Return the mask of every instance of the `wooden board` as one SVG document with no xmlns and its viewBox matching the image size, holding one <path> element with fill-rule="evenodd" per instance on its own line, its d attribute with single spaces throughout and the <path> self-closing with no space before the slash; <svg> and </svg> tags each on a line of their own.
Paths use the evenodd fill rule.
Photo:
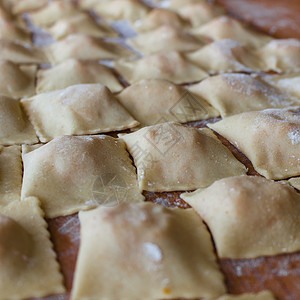
<svg viewBox="0 0 300 300">
<path fill-rule="evenodd" d="M 248 260 L 235 260 L 223 259 L 219 261 L 226 278 L 226 282 L 229 292 L 233 294 L 239 294 L 245 292 L 258 292 L 265 289 L 272 290 L 279 300 L 295 300 L 300 299 L 300 253 L 270 257 L 265 257 Z M 266 32 L 271 33 L 277 37 L 284 38 L 294 37 L 300 38 L 300 0 L 221 0 L 217 1 L 228 9 L 229 13 L 254 25 Z M 75 266 L 80 240 L 80 226 L 77 214 L 69 216 L 48 220 L 49 228 L 56 252 L 65 278 L 65 282 L 68 292 L 64 295 L 60 295 L 44 298 L 50 300 L 64 300 L 69 298 Z M 167 206 L 172 206 L 189 207 L 179 197 L 179 192 L 169 193 L 155 193 L 145 192 L 146 199 Z M 239 160 L 246 164 L 249 169 L 249 174 L 257 174 L 245 156 L 237 151 L 237 150 L 222 138 L 222 141 L 234 154 Z M 190 126 L 201 127 L 205 126 L 206 121 L 189 123 Z"/>
</svg>

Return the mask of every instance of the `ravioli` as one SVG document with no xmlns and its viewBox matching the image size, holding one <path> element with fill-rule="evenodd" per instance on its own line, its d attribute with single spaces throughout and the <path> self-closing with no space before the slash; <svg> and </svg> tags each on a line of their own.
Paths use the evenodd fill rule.
<svg viewBox="0 0 300 300">
<path fill-rule="evenodd" d="M 50 62 L 54 65 L 58 64 L 68 59 L 75 58 L 73 59 L 92 60 L 97 60 L 114 59 L 131 56 L 136 56 L 135 54 L 122 46 L 118 44 L 109 42 L 105 42 L 104 40 L 97 38 L 79 34 L 73 34 L 68 36 L 63 40 L 57 42 L 47 47 L 46 52 Z"/>
<path fill-rule="evenodd" d="M 41 27 L 47 27 L 51 26 L 61 19 L 66 17 L 73 16 L 79 13 L 80 13 L 80 11 L 76 6 L 74 3 L 67 2 L 61 1 L 54 1 L 36 11 L 30 13 L 30 17 L 32 21 L 36 26 Z"/>
<path fill-rule="evenodd" d="M 124 300 L 143 299 L 165 299 L 207 297 L 211 298 L 224 294 L 225 288 L 223 281 L 223 276 L 217 265 L 210 236 L 201 219 L 192 209 L 184 210 L 176 208 L 170 209 L 150 203 L 133 204 L 128 202 L 111 208 L 101 207 L 91 211 L 78 213 L 81 225 L 81 243 L 76 268 L 73 288 L 71 299 L 120 299 Z M 105 280 L 110 273 L 110 281 Z M 94 260 L 95 256 L 103 258 Z"/>
<path fill-rule="evenodd" d="M 63 283 L 63 277 L 59 270 L 59 266 L 56 260 L 56 255 L 52 248 L 52 246 L 47 229 L 47 224 L 43 218 L 43 213 L 36 198 L 29 198 L 19 202 L 17 197 L 16 200 L 4 207 L 0 206 L 0 250 L 1 255 L 0 264 L 0 299 L 13 299 L 38 298 L 54 294 L 66 292 Z"/>
<path fill-rule="evenodd" d="M 224 40 L 217 41 L 207 45 L 199 50 L 191 53 L 186 54 L 186 58 L 193 63 L 197 65 L 203 69 L 208 72 L 214 73 L 227 72 L 253 72 L 253 70 L 258 70 L 263 69 L 263 65 L 259 58 L 256 54 L 251 52 L 242 44 L 234 40 L 228 39 L 222 39 Z"/>
<path fill-rule="evenodd" d="M 13 14 L 20 14 L 33 11 L 39 9 L 40 9 L 48 4 L 49 1 L 47 0 L 38 0 L 40 1 L 32 0 L 19 0 L 17 1 L 13 1 L 12 7 L 11 10 Z"/>
<path fill-rule="evenodd" d="M 75 135 L 92 134 L 126 129 L 134 127 L 139 124 L 121 105 L 118 101 L 106 87 L 100 84 L 80 84 L 71 86 L 61 90 L 57 90 L 50 92 L 39 94 L 31 98 L 22 99 L 22 103 L 41 141 L 46 142 L 56 137 L 67 135 Z"/>
<path fill-rule="evenodd" d="M 20 146 L 14 146 L 6 147 L 0 146 L 0 180 L 1 178 L 0 185 L 0 207 L 7 205 L 11 202 L 20 199 L 21 192 L 22 176 L 22 166 Z"/>
<path fill-rule="evenodd" d="M 38 64 L 41 63 L 46 63 L 49 61 L 48 60 L 42 48 L 38 48 L 33 46 L 25 46 L 19 43 L 4 39 L 0 39 L 0 60 L 8 60 L 19 64 L 34 63 Z"/>
<path fill-rule="evenodd" d="M 195 85 L 189 87 L 189 90 L 196 95 L 203 98 L 219 111 L 221 114 L 222 118 L 248 111 L 254 111 L 263 110 L 269 108 L 282 108 L 294 105 L 300 105 L 300 98 L 292 97 L 288 94 L 265 83 L 258 78 L 255 78 L 249 75 L 243 74 L 222 74 L 220 75 L 210 77 Z"/>
<path fill-rule="evenodd" d="M 148 32 L 140 34 L 138 36 L 128 40 L 128 44 L 142 53 L 146 55 L 165 52 L 170 51 L 179 51 L 183 52 L 192 51 L 201 48 L 204 44 L 204 43 L 192 35 L 186 32 L 181 29 L 168 25 L 164 25 L 155 30 Z"/>
<path fill-rule="evenodd" d="M 4 96 L 0 96 L 0 144 L 4 145 L 23 144 L 32 144 L 38 142 L 35 132 L 20 104 L 20 102 L 10 98 Z"/>
<path fill-rule="evenodd" d="M 194 96 L 183 87 L 175 85 L 169 81 L 163 80 L 150 79 L 148 80 L 142 80 L 128 87 L 116 96 L 121 103 L 134 118 L 139 121 L 141 126 L 147 126 L 170 121 L 177 121 L 183 123 L 191 121 L 206 119 L 219 116 L 219 113 L 200 97 Z"/>
<path fill-rule="evenodd" d="M 123 87 L 116 77 L 111 69 L 97 62 L 93 61 L 87 61 L 72 59 L 68 59 L 60 64 L 51 68 L 45 69 L 40 69 L 37 74 L 37 84 L 36 89 L 37 93 L 41 93 L 56 90 L 63 89 L 71 85 L 99 83 L 106 86 L 113 92 L 117 92 L 122 91 Z"/>
<path fill-rule="evenodd" d="M 198 129 L 174 123 L 165 123 L 143 128 L 136 132 L 128 134 L 122 136 L 133 159 L 136 165 L 140 190 L 145 190 L 153 192 L 171 191 L 192 190 L 202 187 L 207 187 L 215 181 L 221 178 L 245 174 L 246 170 L 245 166 L 238 161 L 233 155 L 216 137 L 209 129 Z"/>
<path fill-rule="evenodd" d="M 272 38 L 268 36 L 251 30 L 239 21 L 227 16 L 220 16 L 203 25 L 200 27 L 193 30 L 192 33 L 197 36 L 206 36 L 216 41 L 224 39 L 230 39 L 235 40 L 241 43 L 247 47 L 256 49 L 261 47 L 268 43 Z"/>
<path fill-rule="evenodd" d="M 281 40 L 273 40 L 265 46 L 257 51 L 258 55 L 265 64 L 265 70 L 271 70 L 280 72 L 293 71 L 300 71 L 300 40 L 294 39 L 283 39 Z"/>
<path fill-rule="evenodd" d="M 300 176 L 300 110 L 296 108 L 289 108 L 285 109 L 269 109 L 261 111 L 247 112 L 232 116 L 213 124 L 208 124 L 209 127 L 217 132 L 228 140 L 247 156 L 252 163 L 256 171 L 267 178 L 272 179 L 285 179 L 294 176 Z"/>
<path fill-rule="evenodd" d="M 120 60 L 115 62 L 115 68 L 130 84 L 135 83 L 143 79 L 165 79 L 177 84 L 200 81 L 209 75 L 206 72 L 186 59 L 182 54 L 176 51 L 169 52 L 152 55 L 140 59 L 132 60 Z"/>
<path fill-rule="evenodd" d="M 22 200 L 30 196 L 34 196 L 39 198 L 46 217 L 51 218 L 67 215 L 83 210 L 88 209 L 102 205 L 113 205 L 120 202 L 133 201 L 137 202 L 143 200 L 143 196 L 139 193 L 135 170 L 126 150 L 124 142 L 109 136 L 102 136 L 66 136 L 55 139 L 39 148 L 27 146 L 23 147 L 23 155 L 24 171 L 22 191 Z"/>
<path fill-rule="evenodd" d="M 55 39 L 60 40 L 65 38 L 69 35 L 74 34 L 85 34 L 94 37 L 117 37 L 118 33 L 114 29 L 104 22 L 98 23 L 90 16 L 84 13 L 76 14 L 76 15 L 65 18 L 63 18 L 56 22 L 53 26 L 48 29 L 49 32 Z"/>
<path fill-rule="evenodd" d="M 135 22 L 134 24 L 134 28 L 139 32 L 145 32 L 157 29 L 164 25 L 167 26 L 172 26 L 176 28 L 182 28 L 186 27 L 190 24 L 183 19 L 175 12 L 166 9 L 160 8 L 154 8 L 139 22 Z"/>
<path fill-rule="evenodd" d="M 134 22 L 144 18 L 151 9 L 141 1 L 137 0 L 111 0 L 109 1 L 98 1 L 97 4 L 93 5 L 93 10 L 101 17 L 105 19 L 117 21 L 115 20 L 126 20 L 134 23 Z"/>
<path fill-rule="evenodd" d="M 261 256 L 274 255 L 285 253 L 295 252 L 300 250 L 300 239 L 298 234 L 300 226 L 299 216 L 300 208 L 300 195 L 292 188 L 289 185 L 276 182 L 257 176 L 241 176 L 237 177 L 227 178 L 217 181 L 208 188 L 204 190 L 199 190 L 192 193 L 185 193 L 180 196 L 195 209 L 207 224 L 212 234 L 219 257 L 224 258 L 238 259 L 253 258 Z"/>
<path fill-rule="evenodd" d="M 2 19 L 1 21 L 0 32 L 0 37 L 1 39 L 5 39 L 16 42 L 20 42 L 24 43 L 31 44 L 31 33 L 28 31 L 17 26 L 15 22 L 11 21 L 7 21 Z"/>
</svg>

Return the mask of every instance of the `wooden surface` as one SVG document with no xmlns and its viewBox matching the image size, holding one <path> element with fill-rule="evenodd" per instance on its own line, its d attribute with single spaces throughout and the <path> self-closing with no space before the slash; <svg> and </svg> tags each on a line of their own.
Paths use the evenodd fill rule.
<svg viewBox="0 0 300 300">
<path fill-rule="evenodd" d="M 245 292 L 258 292 L 265 289 L 272 290 L 279 300 L 295 300 L 300 299 L 300 253 L 247 260 L 219 260 L 221 268 L 225 275 L 228 292 L 235 294 L 239 294 Z M 225 6 L 231 14 L 241 19 L 248 21 L 266 32 L 271 33 L 280 38 L 295 37 L 300 38 L 300 0 L 219 0 L 218 2 Z M 48 220 L 49 229 L 51 233 L 52 240 L 65 278 L 65 284 L 68 290 L 68 294 L 44 298 L 50 300 L 61 300 L 68 299 L 71 288 L 80 239 L 79 234 L 80 226 L 77 214 L 74 215 Z M 172 206 L 189 207 L 179 197 L 179 193 L 155 193 L 145 192 L 146 199 L 167 206 Z M 240 153 L 231 145 L 222 138 L 222 142 L 232 150 L 235 156 L 249 167 L 249 174 L 257 174 L 245 156 Z M 206 121 L 189 123 L 190 126 L 201 127 L 205 126 Z"/>
</svg>

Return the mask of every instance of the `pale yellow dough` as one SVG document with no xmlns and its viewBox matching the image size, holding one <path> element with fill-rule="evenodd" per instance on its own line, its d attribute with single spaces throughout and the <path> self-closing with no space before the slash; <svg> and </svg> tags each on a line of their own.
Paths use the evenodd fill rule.
<svg viewBox="0 0 300 300">
<path fill-rule="evenodd" d="M 77 135 L 92 134 L 128 129 L 140 125 L 123 107 L 108 89 L 104 86 L 100 84 L 80 84 L 71 86 L 61 90 L 57 90 L 45 93 L 39 94 L 31 98 L 22 99 L 22 103 L 41 141 L 46 142 L 56 137 L 66 135 Z"/>
<path fill-rule="evenodd" d="M 142 201 L 143 197 L 140 193 L 138 187 L 135 170 L 130 159 L 123 141 L 107 136 L 66 136 L 57 138 L 45 145 L 38 148 L 34 147 L 23 147 L 23 157 L 24 171 L 22 191 L 22 199 L 31 196 L 35 196 L 39 198 L 43 209 L 47 217 L 52 218 L 70 214 L 102 205 L 110 205 L 125 201 Z"/>
<path fill-rule="evenodd" d="M 165 122 L 176 121 L 182 123 L 198 120 L 206 119 L 219 116 L 219 113 L 205 101 L 200 97 L 193 95 L 184 88 L 176 85 L 168 81 L 164 80 L 148 79 L 150 80 L 142 80 L 137 83 L 130 86 L 116 96 L 121 103 L 130 113 L 135 119 L 139 121 L 141 126 L 147 126 Z"/>
<path fill-rule="evenodd" d="M 276 299 L 272 293 L 273 292 L 267 291 L 263 291 L 257 294 L 247 293 L 239 295 L 225 295 L 221 297 L 216 299 L 217 300 L 276 300 Z"/>
<path fill-rule="evenodd" d="M 14 2 L 11 9 L 11 10 L 13 14 L 21 14 L 26 12 L 30 12 L 35 10 L 40 9 L 48 4 L 49 0 L 19 0 Z"/>
<path fill-rule="evenodd" d="M 68 17 L 63 18 L 56 22 L 53 26 L 48 29 L 49 32 L 55 39 L 60 40 L 65 38 L 69 35 L 74 34 L 84 34 L 95 37 L 115 37 L 119 34 L 111 27 L 107 24 L 103 22 L 98 24 L 90 15 L 83 13 L 73 15 Z"/>
<path fill-rule="evenodd" d="M 181 198 L 191 205 L 199 214 L 208 226 L 212 234 L 219 257 L 224 258 L 238 259 L 253 258 L 261 256 L 276 255 L 283 253 L 295 252 L 300 250 L 300 239 L 299 235 L 300 225 L 299 215 L 300 211 L 300 195 L 293 188 L 286 184 L 276 182 L 257 176 L 241 176 L 228 178 L 217 181 L 208 188 L 193 192 L 182 194 Z"/>
<path fill-rule="evenodd" d="M 33 96 L 35 93 L 35 77 L 37 69 L 37 66 L 33 65 L 19 65 L 10 61 L 6 60 L 0 60 L 0 94 L 4 96 L 11 97 L 17 99 L 27 96 Z"/>
<path fill-rule="evenodd" d="M 190 34 L 181 29 L 168 25 L 164 25 L 156 29 L 145 33 L 138 34 L 138 36 L 128 40 L 127 43 L 134 48 L 146 55 L 165 52 L 172 51 L 179 51 L 184 52 L 196 50 L 202 47 L 204 44 L 201 40 Z"/>
<path fill-rule="evenodd" d="M 294 105 L 300 105 L 300 99 L 291 96 L 287 93 L 269 85 L 261 80 L 245 74 L 233 74 L 229 73 L 210 77 L 195 85 L 189 86 L 189 91 L 198 96 L 203 98 L 221 113 L 222 118 L 248 111 L 256 111 L 271 108 L 282 108 Z"/>
<path fill-rule="evenodd" d="M 45 51 L 50 62 L 54 65 L 58 64 L 68 59 L 75 58 L 73 59 L 92 60 L 97 60 L 114 59 L 131 56 L 136 56 L 135 54 L 124 47 L 116 43 L 105 42 L 101 39 L 84 35 L 78 34 L 73 34 L 68 36 L 63 40 L 54 43 L 47 47 Z"/>
<path fill-rule="evenodd" d="M 0 95 L 0 144 L 4 145 L 23 144 L 33 144 L 38 142 L 38 139 L 34 130 L 21 106 L 19 101 L 9 98 Z"/>
<path fill-rule="evenodd" d="M 177 84 L 200 81 L 209 75 L 203 70 L 187 60 L 182 54 L 176 51 L 169 52 L 152 55 L 136 60 L 120 60 L 114 63 L 116 69 L 130 84 L 135 83 L 143 79 L 163 79 L 168 80 Z"/>
<path fill-rule="evenodd" d="M 31 33 L 28 31 L 18 26 L 16 22 L 11 21 L 7 21 L 2 19 L 1 21 L 0 32 L 0 38 L 10 40 L 16 42 L 31 44 Z"/>
<path fill-rule="evenodd" d="M 176 10 L 181 17 L 189 21 L 192 27 L 197 28 L 202 25 L 208 22 L 214 18 L 220 15 L 224 14 L 224 8 L 216 5 L 215 3 L 213 4 L 209 3 L 206 1 L 194 1 L 194 3 L 187 3 L 187 1 L 185 1 L 185 5 Z"/>
<path fill-rule="evenodd" d="M 188 27 L 189 24 L 183 19 L 175 12 L 166 9 L 160 8 L 154 8 L 149 12 L 145 18 L 144 18 L 139 22 L 135 22 L 134 24 L 134 28 L 139 32 L 146 32 L 152 30 L 158 29 L 160 27 L 164 25 L 167 25 L 172 26 L 178 28 L 183 28 Z"/>
<path fill-rule="evenodd" d="M 75 300 L 84 299 L 107 299 L 138 300 L 210 297 L 209 299 L 225 294 L 225 288 L 222 275 L 217 265 L 210 236 L 201 219 L 193 210 L 171 209 L 149 203 L 133 204 L 125 203 L 112 208 L 100 207 L 92 211 L 79 213 L 81 228 L 81 244 L 75 273 L 75 277 L 71 299 Z"/>
<path fill-rule="evenodd" d="M 76 6 L 74 3 L 69 3 L 62 1 L 54 1 L 38 10 L 31 13 L 30 14 L 31 19 L 34 24 L 39 27 L 47 27 L 51 26 L 61 19 L 67 17 L 73 16 L 80 13 L 80 11 Z"/>
<path fill-rule="evenodd" d="M 0 206 L 4 206 L 15 200 L 20 200 L 22 179 L 22 167 L 21 154 L 21 150 L 20 146 L 14 146 L 6 147 L 0 146 L 0 179 L 1 177 L 0 186 Z"/>
<path fill-rule="evenodd" d="M 117 21 L 115 20 L 126 20 L 132 22 L 132 23 L 139 20 L 144 18 L 151 9 L 141 1 L 137 0 L 110 0 L 108 1 L 99 1 L 94 5 L 92 9 L 101 17 L 105 19 Z"/>
<path fill-rule="evenodd" d="M 193 30 L 192 33 L 197 36 L 205 36 L 210 38 L 215 41 L 226 39 L 230 39 L 235 40 L 250 48 L 259 48 L 263 46 L 273 39 L 266 35 L 259 33 L 248 28 L 243 24 L 239 21 L 227 16 L 221 16 L 214 19 L 200 27 Z"/>
<path fill-rule="evenodd" d="M 263 65 L 258 56 L 254 53 L 249 50 L 242 44 L 234 40 L 228 39 L 224 39 L 219 41 L 214 42 L 205 46 L 199 50 L 186 54 L 186 58 L 193 63 L 197 65 L 203 69 L 208 72 L 214 73 L 227 72 L 253 72 L 253 70 L 259 70 L 263 69 Z"/>
<path fill-rule="evenodd" d="M 43 213 L 36 198 L 29 198 L 23 201 L 18 201 L 17 197 L 15 201 L 4 207 L 0 207 L 0 285 L 0 300 L 14 299 L 37 298 L 65 292 L 63 284 L 63 277 L 59 270 L 59 265 L 56 259 L 56 255 L 52 248 L 49 232 L 47 230 L 47 224 L 43 218 Z"/>
<path fill-rule="evenodd" d="M 52 68 L 46 69 L 40 69 L 37 74 L 37 81 L 36 92 L 40 93 L 67 88 L 68 86 L 80 84 L 86 84 L 99 83 L 108 87 L 113 93 L 121 91 L 123 87 L 114 74 L 111 69 L 95 61 L 86 61 L 73 59 L 69 59 L 56 66 Z"/>
<path fill-rule="evenodd" d="M 39 48 L 31 46 L 25 46 L 19 43 L 8 40 L 2 39 L 0 39 L 0 60 L 9 60 L 13 62 L 21 64 L 24 63 L 24 64 L 29 63 L 46 63 L 49 61 L 48 60 L 42 48 Z"/>
<path fill-rule="evenodd" d="M 207 187 L 215 181 L 221 178 L 245 174 L 247 170 L 220 141 L 216 137 L 209 129 L 198 129 L 174 123 L 165 123 L 143 128 L 133 133 L 127 134 L 122 136 L 133 159 L 137 168 L 140 191 L 145 190 L 155 192 L 169 191 L 192 190 L 202 187 Z"/>
<path fill-rule="evenodd" d="M 266 45 L 262 48 L 257 51 L 257 54 L 264 63 L 265 65 L 265 70 L 272 70 L 280 72 L 284 72 L 299 71 L 300 69 L 300 40 L 294 39 L 284 39 L 280 40 L 273 40 Z"/>
<path fill-rule="evenodd" d="M 299 73 L 295 73 L 282 75 L 270 75 L 262 76 L 262 80 L 266 81 L 268 84 L 273 85 L 273 86 L 289 93 L 294 96 L 299 98 L 300 100 L 300 71 Z"/>
<path fill-rule="evenodd" d="M 213 124 L 208 124 L 208 126 L 227 139 L 249 158 L 257 172 L 269 179 L 283 179 L 300 175 L 300 109 L 269 109 L 261 111 L 247 112 L 232 116 Z"/>
</svg>

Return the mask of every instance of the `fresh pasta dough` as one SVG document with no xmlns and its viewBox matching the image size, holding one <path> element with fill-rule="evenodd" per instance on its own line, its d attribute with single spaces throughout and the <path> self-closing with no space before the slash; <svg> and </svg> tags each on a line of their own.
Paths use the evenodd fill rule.
<svg viewBox="0 0 300 300">
<path fill-rule="evenodd" d="M 61 19 L 62 18 L 73 16 L 80 13 L 80 11 L 76 6 L 74 3 L 72 3 L 61 1 L 54 1 L 36 11 L 30 13 L 30 16 L 32 21 L 36 26 L 41 27 L 47 27 L 51 26 Z"/>
<path fill-rule="evenodd" d="M 13 299 L 38 298 L 64 292 L 63 277 L 59 270 L 59 265 L 56 259 L 56 255 L 52 248 L 52 246 L 47 229 L 47 224 L 43 218 L 43 213 L 39 206 L 38 198 L 29 198 L 19 202 L 19 198 L 14 198 L 17 199 L 6 206 L 0 206 L 0 290 L 0 300 Z"/>
<path fill-rule="evenodd" d="M 38 142 L 35 132 L 32 125 L 27 118 L 25 113 L 22 108 L 19 101 L 3 96 L 0 96 L 0 144 L 4 145 L 21 144 L 33 144 Z"/>
<path fill-rule="evenodd" d="M 49 61 L 48 60 L 42 48 L 39 48 L 31 46 L 25 46 L 19 43 L 4 39 L 0 39 L 0 60 L 8 60 L 17 63 L 21 64 L 24 63 L 24 64 L 29 63 L 46 63 Z"/>
<path fill-rule="evenodd" d="M 271 70 L 280 72 L 284 72 L 299 71 L 300 69 L 300 40 L 294 39 L 283 39 L 281 40 L 273 40 L 266 45 L 262 48 L 257 51 L 258 55 L 265 64 L 265 70 Z"/>
<path fill-rule="evenodd" d="M 205 36 L 211 38 L 215 41 L 226 39 L 230 39 L 235 40 L 239 42 L 247 47 L 256 49 L 261 47 L 268 43 L 272 38 L 268 36 L 251 30 L 239 21 L 227 16 L 221 16 L 214 19 L 200 27 L 193 30 L 192 33 L 197 36 Z"/>
<path fill-rule="evenodd" d="M 101 39 L 84 35 L 78 34 L 73 34 L 68 36 L 63 40 L 57 42 L 47 47 L 46 52 L 50 62 L 54 65 L 58 64 L 68 59 L 75 58 L 73 59 L 91 60 L 95 60 L 114 59 L 122 57 L 135 56 L 135 54 L 122 46 L 118 44 L 114 43 L 106 42 Z"/>
<path fill-rule="evenodd" d="M 79 217 L 81 225 L 81 241 L 71 300 L 88 299 L 117 299 L 128 300 L 149 299 L 165 299 L 207 297 L 212 298 L 226 293 L 222 275 L 217 265 L 210 236 L 201 219 L 192 209 L 183 210 L 178 208 L 170 209 L 147 202 L 138 204 L 126 203 L 110 208 L 100 207 L 88 212 L 80 212 Z M 106 280 L 109 274 L 110 281 Z M 94 259 L 101 256 L 101 259 Z"/>
<path fill-rule="evenodd" d="M 32 0 L 19 0 L 13 2 L 11 10 L 13 14 L 21 14 L 26 12 L 30 12 L 35 10 L 40 9 L 48 4 L 49 0 L 38 0 L 40 1 Z"/>
<path fill-rule="evenodd" d="M 128 134 L 122 136 L 132 157 L 136 165 L 140 190 L 145 190 L 154 192 L 169 191 L 192 190 L 202 187 L 207 187 L 215 181 L 221 178 L 245 174 L 246 170 L 245 166 L 238 161 L 233 155 L 215 136 L 209 129 L 198 129 L 174 123 L 165 123 L 143 128 L 136 132 Z"/>
<path fill-rule="evenodd" d="M 48 29 L 49 32 L 55 39 L 60 40 L 65 38 L 69 35 L 74 34 L 84 34 L 95 37 L 115 37 L 119 35 L 114 29 L 104 22 L 98 23 L 89 15 L 84 13 L 80 13 L 66 18 L 63 18 L 56 22 L 53 26 Z"/>
<path fill-rule="evenodd" d="M 105 19 L 117 21 L 115 20 L 125 20 L 129 21 L 133 23 L 144 18 L 151 9 L 141 1 L 137 0 L 111 0 L 109 1 L 99 1 L 93 6 L 93 10 L 101 17 Z"/>
<path fill-rule="evenodd" d="M 68 59 L 60 64 L 51 68 L 45 69 L 40 69 L 37 74 L 37 82 L 36 89 L 37 93 L 42 93 L 65 88 L 72 85 L 82 84 L 86 84 L 99 83 L 108 87 L 113 93 L 121 91 L 124 88 L 113 73 L 111 69 L 97 62 L 93 61 L 87 61 L 72 59 Z"/>
<path fill-rule="evenodd" d="M 219 257 L 224 258 L 238 259 L 253 258 L 261 256 L 274 255 L 298 251 L 300 250 L 300 239 L 298 234 L 300 226 L 299 216 L 300 208 L 300 195 L 289 185 L 276 182 L 257 176 L 240 176 L 238 177 L 227 178 L 217 181 L 208 188 L 190 193 L 181 194 L 181 197 L 195 209 L 207 224 L 212 234 Z"/>
<path fill-rule="evenodd" d="M 0 60 L 0 93 L 1 95 L 18 99 L 22 97 L 34 95 L 35 91 L 35 77 L 37 69 L 36 65 L 19 65 L 7 60 Z"/>
<path fill-rule="evenodd" d="M 206 119 L 219 116 L 219 113 L 200 97 L 194 96 L 184 88 L 165 80 L 150 79 L 148 80 L 142 80 L 128 87 L 116 96 L 121 103 L 134 118 L 139 121 L 141 126 L 147 126 L 165 122 L 176 121 L 183 123 L 191 121 Z"/>
<path fill-rule="evenodd" d="M 2 39 L 6 39 L 11 41 L 24 43 L 31 44 L 31 33 L 17 25 L 18 24 L 12 21 L 3 20 L 2 18 L 1 22 L 0 31 L 0 38 Z"/>
<path fill-rule="evenodd" d="M 218 16 L 224 14 L 224 8 L 207 2 L 208 1 L 195 1 L 192 3 L 186 3 L 186 1 L 185 0 L 185 5 L 176 10 L 181 17 L 188 21 L 192 27 L 197 28 L 202 25 L 208 22 Z"/>
<path fill-rule="evenodd" d="M 263 68 L 262 63 L 256 55 L 244 47 L 244 45 L 234 40 L 228 39 L 222 39 L 224 40 L 217 41 L 207 45 L 200 49 L 194 52 L 186 54 L 186 58 L 193 63 L 197 65 L 203 69 L 208 72 L 214 73 L 227 72 L 253 72 L 253 70 L 259 70 Z"/>
<path fill-rule="evenodd" d="M 262 80 L 266 81 L 269 84 L 275 87 L 287 92 L 296 97 L 300 99 L 300 72 L 298 73 L 287 74 L 281 75 L 270 75 L 262 76 Z"/>
<path fill-rule="evenodd" d="M 130 84 L 135 83 L 143 79 L 165 79 L 177 84 L 199 81 L 208 76 L 206 72 L 186 59 L 182 54 L 176 51 L 169 52 L 151 55 L 140 59 L 132 60 L 120 60 L 115 63 L 115 68 Z"/>
<path fill-rule="evenodd" d="M 183 52 L 192 51 L 200 48 L 205 44 L 201 41 L 192 35 L 186 32 L 181 29 L 168 25 L 164 25 L 152 31 L 144 33 L 139 34 L 138 36 L 128 40 L 128 44 L 142 53 L 146 55 L 165 52 L 170 51 L 178 51 Z"/>
<path fill-rule="evenodd" d="M 100 84 L 80 84 L 71 86 L 61 90 L 57 90 L 50 92 L 39 94 L 31 98 L 22 99 L 22 103 L 41 141 L 46 142 L 56 137 L 66 135 L 75 135 L 92 134 L 126 129 L 134 127 L 139 124 L 121 105 L 118 101 L 106 87 Z"/>
<path fill-rule="evenodd" d="M 7 205 L 11 202 L 20 199 L 21 192 L 22 176 L 22 170 L 21 151 L 20 146 L 12 146 L 8 147 L 0 146 L 0 179 L 1 177 L 0 186 L 0 207 Z"/>
<path fill-rule="evenodd" d="M 188 26 L 190 24 L 183 19 L 175 12 L 166 9 L 160 8 L 154 8 L 149 12 L 145 18 L 144 18 L 139 22 L 135 22 L 134 24 L 134 28 L 139 32 L 145 32 L 157 29 L 162 26 L 166 25 L 171 26 L 178 28 L 183 28 Z"/>
<path fill-rule="evenodd" d="M 208 126 L 227 139 L 249 158 L 257 172 L 269 179 L 283 179 L 300 175 L 300 110 L 296 108 L 289 108 L 285 109 L 269 109 L 261 111 L 247 112 L 232 116 L 213 124 L 208 124 Z"/>
<path fill-rule="evenodd" d="M 189 90 L 196 95 L 202 97 L 220 112 L 222 118 L 248 111 L 256 111 L 271 108 L 282 108 L 294 105 L 300 105 L 300 100 L 265 83 L 258 78 L 255 78 L 249 75 L 243 74 L 222 74 L 220 75 L 210 77 L 195 85 L 189 87 Z"/>
<path fill-rule="evenodd" d="M 288 181 L 288 183 L 294 187 L 295 188 L 299 190 L 300 190 L 300 177 L 295 177 L 297 178 L 290 178 Z"/>
<path fill-rule="evenodd" d="M 35 196 L 39 198 L 46 217 L 51 218 L 70 214 L 102 205 L 110 205 L 125 201 L 143 201 L 143 196 L 139 193 L 135 170 L 127 152 L 123 141 L 107 136 L 102 136 L 66 136 L 55 139 L 39 148 L 27 146 L 23 147 L 23 155 L 24 171 L 22 191 L 22 199 L 31 196 Z"/>
</svg>

